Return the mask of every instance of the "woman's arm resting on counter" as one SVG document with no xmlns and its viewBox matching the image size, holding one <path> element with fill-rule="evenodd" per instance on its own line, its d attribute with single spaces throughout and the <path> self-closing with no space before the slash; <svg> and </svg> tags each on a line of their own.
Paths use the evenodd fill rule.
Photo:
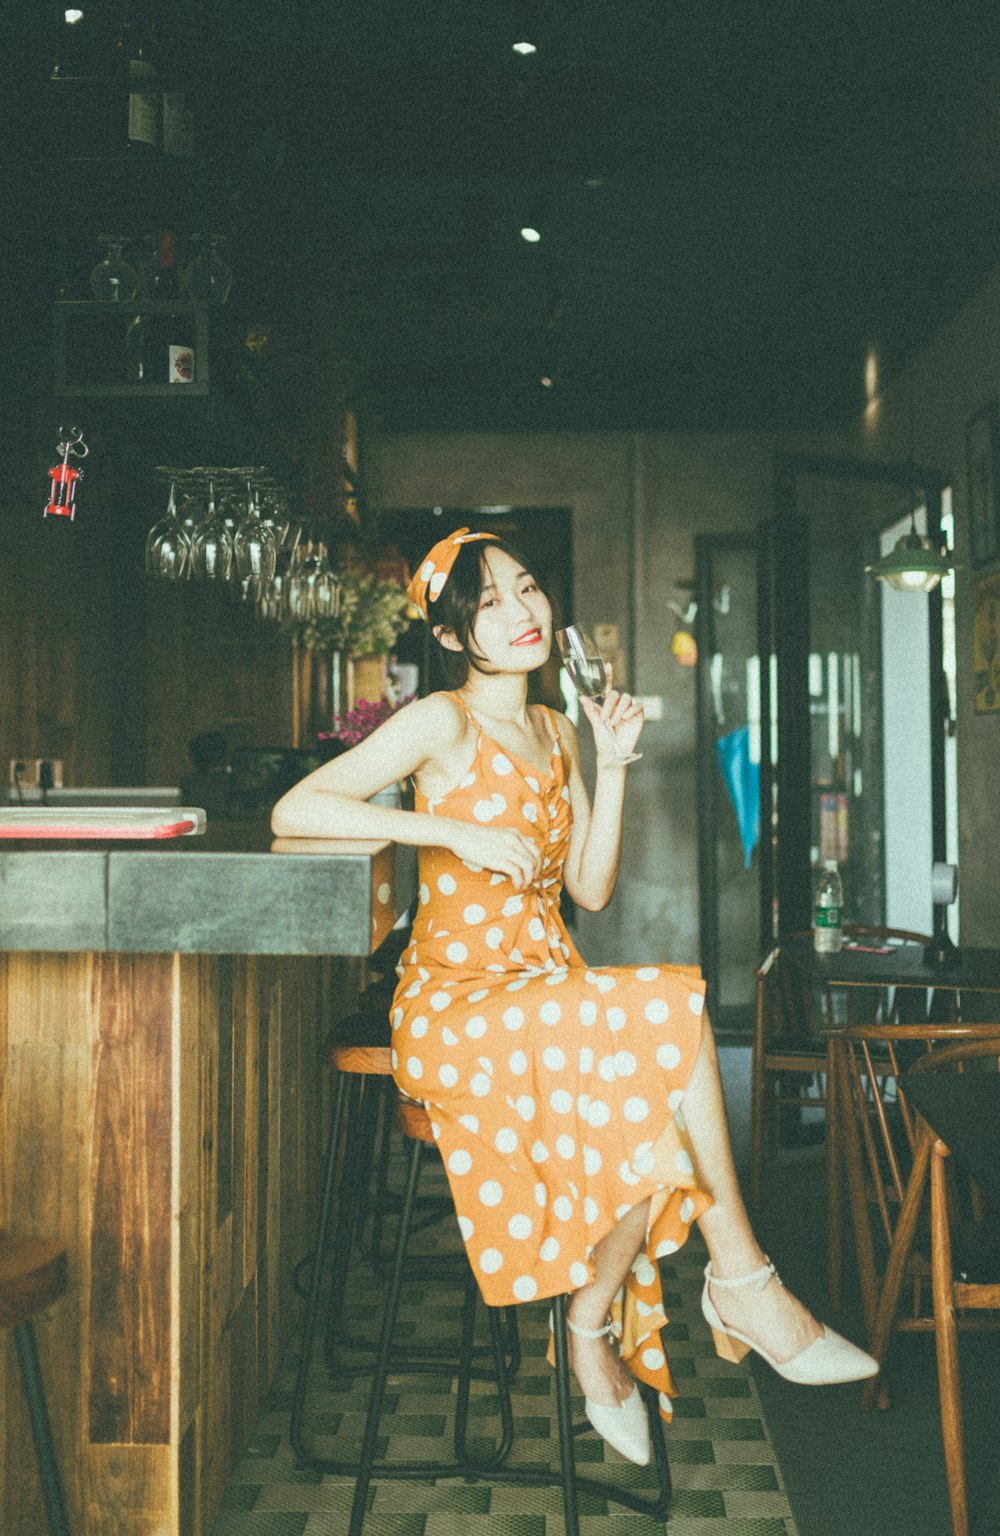
<svg viewBox="0 0 1000 1536">
<path fill-rule="evenodd" d="M 388 786 L 414 775 L 424 764 L 456 751 L 465 725 L 454 705 L 438 694 L 407 705 L 361 743 L 316 770 L 294 786 L 274 806 L 271 825 L 274 836 L 367 839 L 385 839 L 417 845 L 431 845 L 442 841 L 443 823 L 433 817 L 366 803 L 370 797 Z"/>
<path fill-rule="evenodd" d="M 277 802 L 272 815 L 272 832 L 279 838 L 338 838 L 364 840 L 390 840 L 409 845 L 446 847 L 459 858 L 507 876 L 520 891 L 539 873 L 540 855 L 535 843 L 514 829 L 495 829 L 448 817 L 367 804 L 369 797 L 393 783 L 432 767 L 443 785 L 460 778 L 462 746 L 467 745 L 469 730 L 464 714 L 454 702 L 440 694 L 407 705 L 358 746 L 312 773 Z"/>
</svg>

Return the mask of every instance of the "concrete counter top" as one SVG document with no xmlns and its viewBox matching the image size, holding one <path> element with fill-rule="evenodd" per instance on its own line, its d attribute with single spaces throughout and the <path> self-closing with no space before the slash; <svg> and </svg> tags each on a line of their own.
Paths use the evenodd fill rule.
<svg viewBox="0 0 1000 1536">
<path fill-rule="evenodd" d="M 309 839 L 273 839 L 265 822 L 219 822 L 209 825 L 204 836 L 144 844 L 8 841 L 0 845 L 0 951 L 81 951 L 362 956 L 373 953 L 411 902 L 416 890 L 416 849 L 388 843 Z"/>
</svg>

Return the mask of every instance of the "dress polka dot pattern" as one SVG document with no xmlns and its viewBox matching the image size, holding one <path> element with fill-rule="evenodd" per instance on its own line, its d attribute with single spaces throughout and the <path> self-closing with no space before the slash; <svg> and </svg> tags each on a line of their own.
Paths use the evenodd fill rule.
<svg viewBox="0 0 1000 1536">
<path fill-rule="evenodd" d="M 437 800 L 416 795 L 416 809 L 461 820 L 518 827 L 541 847 L 542 871 L 528 890 L 513 893 L 509 879 L 464 862 L 441 846 L 420 850 L 420 897 L 410 944 L 401 961 L 392 1014 L 394 1079 L 405 1093 L 426 1103 L 451 1187 L 467 1252 L 485 1300 L 496 1307 L 573 1291 L 591 1280 L 593 1247 L 635 1204 L 651 1199 L 648 1233 L 611 1318 L 632 1374 L 654 1386 L 667 1419 L 674 1390 L 660 1334 L 666 1320 L 656 1259 L 676 1252 L 710 1198 L 699 1189 L 681 1107 L 701 1041 L 704 987 L 696 969 L 664 965 L 588 968 L 560 918 L 559 900 L 572 820 L 566 763 L 551 714 L 552 754 L 547 773 L 513 758 L 489 738 L 470 714 L 478 735 L 472 770 Z"/>
</svg>

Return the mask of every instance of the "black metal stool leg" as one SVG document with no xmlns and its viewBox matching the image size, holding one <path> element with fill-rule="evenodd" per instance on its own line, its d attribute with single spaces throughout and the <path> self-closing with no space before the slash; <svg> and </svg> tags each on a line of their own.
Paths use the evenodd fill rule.
<svg viewBox="0 0 1000 1536">
<path fill-rule="evenodd" d="M 323 1275 L 328 1231 L 336 1186 L 337 1153 L 349 1085 L 347 1075 L 340 1074 L 337 1080 L 330 1127 L 326 1167 L 309 1292 L 303 1330 L 301 1349 L 292 1401 L 290 1432 L 291 1443 L 300 1465 L 305 1465 L 312 1459 L 303 1439 L 302 1424 L 323 1284 Z"/>
<path fill-rule="evenodd" d="M 388 1192 L 388 1178 L 391 1150 L 391 1141 L 394 1119 L 394 1085 L 390 1079 L 383 1079 L 381 1085 L 380 1102 L 382 1117 L 379 1151 L 376 1172 L 374 1197 L 372 1207 L 369 1249 L 370 1258 L 376 1267 L 383 1265 L 385 1259 L 382 1250 L 384 1221 Z"/>
<path fill-rule="evenodd" d="M 576 1469 L 570 1389 L 570 1372 L 567 1343 L 566 1316 L 566 1296 L 560 1295 L 553 1298 L 552 1306 L 556 1380 L 556 1399 L 561 1471 L 561 1481 L 564 1510 L 565 1536 L 579 1536 Z"/>
<path fill-rule="evenodd" d="M 13 1331 L 20 1367 L 23 1387 L 34 1446 L 48 1525 L 51 1536 L 71 1536 L 38 1361 L 34 1329 L 29 1320 L 15 1326 Z"/>
<path fill-rule="evenodd" d="M 405 1264 L 406 1250 L 420 1175 L 422 1144 L 416 1140 L 411 1147 L 410 1164 L 390 1281 L 385 1300 L 379 1349 L 373 1373 L 369 1406 L 347 1536 L 361 1536 L 368 1493 L 374 1468 L 377 1440 Z"/>
<path fill-rule="evenodd" d="M 336 1369 L 336 1345 L 340 1334 L 351 1256 L 354 1250 L 355 1236 L 363 1188 L 366 1184 L 367 1167 L 364 1156 L 371 1105 L 370 1097 L 366 1108 L 365 1079 L 354 1075 L 351 1085 L 351 1099 L 347 1122 L 341 1178 L 342 1193 L 333 1245 L 335 1260 L 327 1306 L 324 1349 L 327 1367 L 333 1373 Z"/>
<path fill-rule="evenodd" d="M 509 1456 L 514 1441 L 514 1423 L 507 1355 L 508 1339 L 498 1308 L 486 1307 L 494 1367 L 501 1435 L 500 1442 L 484 1462 L 473 1461 L 469 1456 L 466 1443 L 469 1398 L 472 1376 L 475 1311 L 480 1291 L 470 1268 L 466 1298 L 466 1311 L 463 1315 L 463 1334 L 456 1405 L 455 1440 L 456 1459 L 470 1479 L 489 1474 L 504 1464 Z"/>
</svg>

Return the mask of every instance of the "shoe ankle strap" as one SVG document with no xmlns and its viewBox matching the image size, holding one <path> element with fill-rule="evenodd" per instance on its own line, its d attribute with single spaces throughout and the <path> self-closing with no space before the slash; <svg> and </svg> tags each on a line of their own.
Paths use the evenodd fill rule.
<svg viewBox="0 0 1000 1536">
<path fill-rule="evenodd" d="M 733 1279 L 721 1279 L 713 1273 L 711 1261 L 705 1266 L 705 1278 L 714 1287 L 722 1289 L 736 1289 L 755 1285 L 757 1289 L 762 1290 L 772 1277 L 780 1286 L 782 1282 L 773 1263 L 768 1258 L 764 1265 L 747 1275 Z"/>
<path fill-rule="evenodd" d="M 568 1330 L 573 1334 L 579 1337 L 592 1340 L 601 1338 L 610 1334 L 612 1330 L 609 1322 L 599 1329 L 593 1330 L 584 1328 L 576 1324 L 567 1316 L 566 1322 Z"/>
</svg>

